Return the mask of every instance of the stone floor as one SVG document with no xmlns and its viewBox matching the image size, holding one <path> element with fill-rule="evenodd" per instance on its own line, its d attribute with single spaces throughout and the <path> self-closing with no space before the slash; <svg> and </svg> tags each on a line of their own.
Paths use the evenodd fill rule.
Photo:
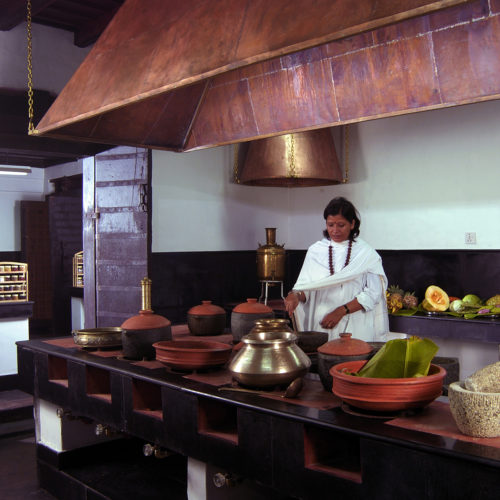
<svg viewBox="0 0 500 500">
<path fill-rule="evenodd" d="M 8 391 L 0 391 L 0 499 L 5 500 L 50 500 L 55 498 L 38 486 L 34 426 L 32 410 L 32 396 L 18 390 L 10 390 Z"/>
</svg>

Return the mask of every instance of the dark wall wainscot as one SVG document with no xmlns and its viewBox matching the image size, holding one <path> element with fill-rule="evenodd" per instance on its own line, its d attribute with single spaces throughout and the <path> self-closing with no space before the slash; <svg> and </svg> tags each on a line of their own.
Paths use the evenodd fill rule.
<svg viewBox="0 0 500 500">
<path fill-rule="evenodd" d="M 259 297 L 261 289 L 257 276 L 256 251 L 222 251 L 220 252 L 181 252 L 153 253 L 151 261 L 151 276 L 153 281 L 152 296 L 153 309 L 158 314 L 165 316 L 174 323 L 185 323 L 188 309 L 204 300 L 211 300 L 216 305 L 229 306 L 243 301 L 249 297 Z M 397 284 L 406 290 L 414 291 L 421 301 L 427 287 L 432 284 L 440 286 L 449 294 L 461 297 L 470 292 L 485 299 L 500 292 L 500 250 L 379 250 L 388 279 L 390 284 Z M 284 285 L 285 295 L 292 287 L 299 273 L 305 254 L 305 250 L 286 250 L 286 273 Z M 270 290 L 269 298 L 279 298 L 278 289 Z"/>
</svg>

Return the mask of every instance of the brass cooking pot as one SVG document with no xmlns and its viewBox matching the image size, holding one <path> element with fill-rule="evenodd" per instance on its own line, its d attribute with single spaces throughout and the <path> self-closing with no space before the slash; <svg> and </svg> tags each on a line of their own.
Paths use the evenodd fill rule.
<svg viewBox="0 0 500 500">
<path fill-rule="evenodd" d="M 289 384 L 293 380 L 306 374 L 311 364 L 311 360 L 296 344 L 297 336 L 293 332 L 283 331 L 263 331 L 246 334 L 242 339 L 243 346 L 232 359 L 228 368 L 234 379 L 242 385 L 256 387 L 269 387 Z"/>
<path fill-rule="evenodd" d="M 118 327 L 103 327 L 99 328 L 90 328 L 78 330 L 73 330 L 72 333 L 73 339 L 76 344 L 83 347 L 95 348 L 110 347 L 117 347 L 122 345 L 122 328 Z"/>
</svg>

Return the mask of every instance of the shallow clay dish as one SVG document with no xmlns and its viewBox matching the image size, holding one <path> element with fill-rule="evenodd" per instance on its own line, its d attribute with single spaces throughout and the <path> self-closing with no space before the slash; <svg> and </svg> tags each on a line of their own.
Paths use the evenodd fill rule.
<svg viewBox="0 0 500 500">
<path fill-rule="evenodd" d="M 156 359 L 167 366 L 181 370 L 193 370 L 214 367 L 224 365 L 228 360 L 232 351 L 232 346 L 221 342 L 202 340 L 172 340 L 170 341 L 162 341 L 152 344 L 156 351 Z"/>
<path fill-rule="evenodd" d="M 431 364 L 428 375 L 424 377 L 402 378 L 381 378 L 359 377 L 351 375 L 344 372 L 358 372 L 367 361 L 350 361 L 335 365 L 329 370 L 333 380 L 332 392 L 349 405 L 358 408 L 375 411 L 398 411 L 424 407 L 442 394 L 442 386 L 446 371 L 440 366 Z"/>
</svg>

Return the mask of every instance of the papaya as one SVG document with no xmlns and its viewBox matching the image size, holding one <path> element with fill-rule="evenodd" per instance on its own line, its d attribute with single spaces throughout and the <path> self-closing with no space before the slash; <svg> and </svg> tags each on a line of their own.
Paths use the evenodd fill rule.
<svg viewBox="0 0 500 500">
<path fill-rule="evenodd" d="M 425 310 L 434 312 L 445 311 L 449 308 L 449 298 L 446 292 L 436 285 L 432 285 L 427 288 L 425 293 L 425 297 L 422 303 L 422 306 Z"/>
</svg>

